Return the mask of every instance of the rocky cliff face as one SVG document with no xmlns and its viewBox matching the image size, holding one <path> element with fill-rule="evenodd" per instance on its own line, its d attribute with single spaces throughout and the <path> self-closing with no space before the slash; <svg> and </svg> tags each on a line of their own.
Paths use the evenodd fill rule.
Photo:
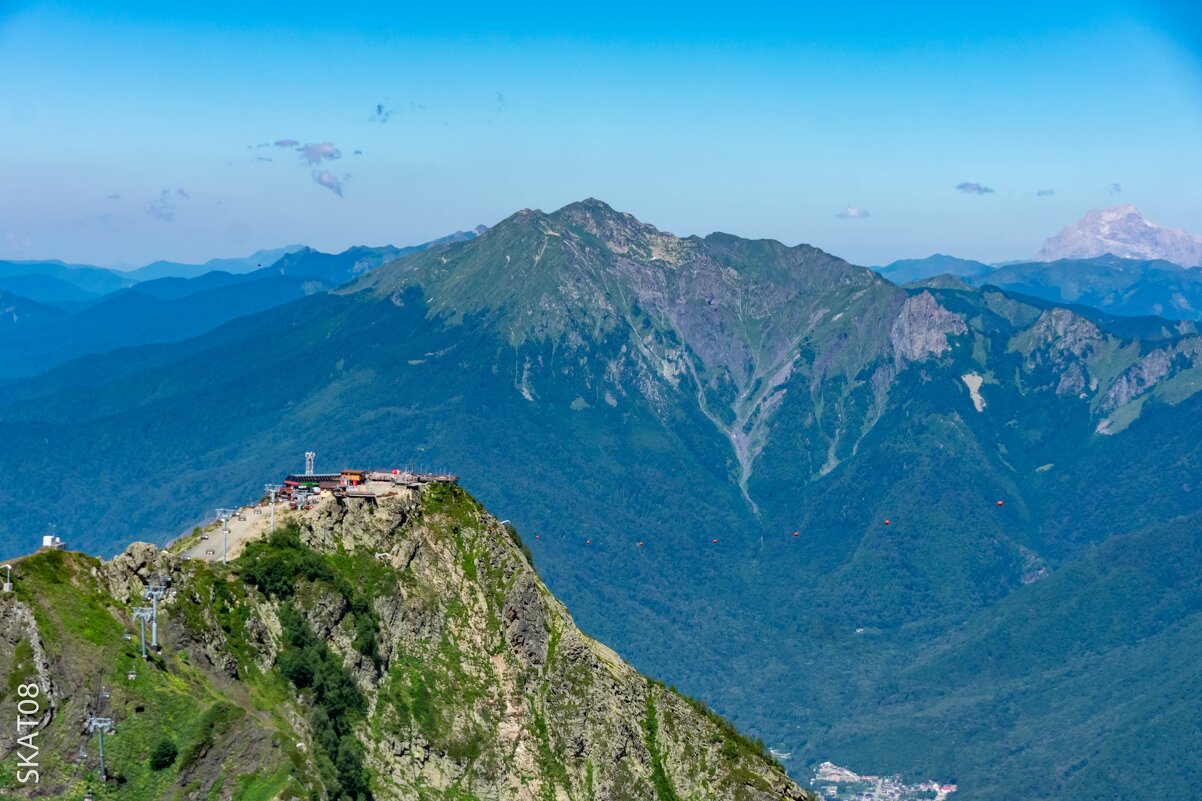
<svg viewBox="0 0 1202 801">
<path fill-rule="evenodd" d="M 138 542 L 108 564 L 61 552 L 46 552 L 17 562 L 18 595 L 0 599 L 0 639 L 8 643 L 0 669 L 43 686 L 48 700 L 40 729 L 54 756 L 37 790 L 75 799 L 89 786 L 105 797 L 205 799 L 277 798 L 634 799 L 804 799 L 804 794 L 764 752 L 698 703 L 638 674 L 611 650 L 583 634 L 538 578 L 517 538 L 456 486 L 442 484 L 378 499 L 332 499 L 291 522 L 272 541 L 252 545 L 231 567 L 190 562 Z M 172 581 L 160 608 L 163 651 L 147 663 L 133 657 L 139 640 L 120 640 L 130 609 L 152 579 Z M 103 684 L 112 697 L 103 705 L 124 738 L 108 742 L 109 784 L 100 781 L 82 732 Z M 184 757 L 167 770 L 146 770 L 146 743 L 174 737 Z M 17 798 L 36 794 L 1 775 Z M 0 752 L 12 753 L 14 740 L 6 734 Z M 75 607 L 71 620 L 59 616 L 63 607 Z M 344 732 L 332 747 L 327 730 Z"/>
</svg>

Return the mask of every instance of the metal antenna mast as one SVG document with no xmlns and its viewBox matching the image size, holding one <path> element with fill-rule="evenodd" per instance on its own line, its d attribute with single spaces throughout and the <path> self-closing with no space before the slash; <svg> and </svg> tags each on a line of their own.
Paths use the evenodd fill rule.
<svg viewBox="0 0 1202 801">
<path fill-rule="evenodd" d="M 275 532 L 275 506 L 278 492 L 282 488 L 281 485 L 275 484 L 265 484 L 265 490 L 270 494 L 271 500 L 271 508 L 270 531 Z"/>
<path fill-rule="evenodd" d="M 152 645 L 155 650 L 159 650 L 157 639 L 157 605 L 159 600 L 166 592 L 166 584 L 170 579 L 156 578 L 155 583 L 149 585 L 144 593 L 143 598 L 152 600 L 152 614 L 151 618 L 152 630 Z"/>
<path fill-rule="evenodd" d="M 305 471 L 306 475 L 313 475 L 315 467 L 315 452 L 309 451 L 305 453 Z"/>
<path fill-rule="evenodd" d="M 99 754 L 100 776 L 102 782 L 107 780 L 104 758 L 104 734 L 112 730 L 114 722 L 112 718 L 102 714 L 105 701 L 110 697 L 108 692 L 104 689 L 102 677 L 97 697 L 94 714 L 88 718 L 87 734 L 98 733 L 99 739 Z"/>
<path fill-rule="evenodd" d="M 133 620 L 141 624 L 141 651 L 144 659 L 148 658 L 146 647 L 146 624 L 153 621 L 155 613 L 153 608 L 149 607 L 134 607 L 132 615 Z"/>
<path fill-rule="evenodd" d="M 227 552 L 228 550 L 228 538 L 229 530 L 228 521 L 235 511 L 234 509 L 220 508 L 215 511 L 222 523 L 223 549 L 222 560 L 223 564 L 228 564 Z"/>
</svg>

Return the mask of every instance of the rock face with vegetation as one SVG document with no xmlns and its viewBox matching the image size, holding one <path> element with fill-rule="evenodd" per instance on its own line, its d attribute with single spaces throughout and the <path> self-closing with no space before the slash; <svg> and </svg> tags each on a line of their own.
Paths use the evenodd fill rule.
<svg viewBox="0 0 1202 801">
<path fill-rule="evenodd" d="M 27 798 L 184 799 L 540 799 L 683 801 L 687 799 L 792 800 L 807 798 L 767 753 L 701 704 L 637 673 L 610 649 L 583 634 L 538 577 L 519 538 L 454 484 L 437 484 L 380 499 L 331 499 L 247 548 L 230 566 L 189 561 L 138 542 L 109 563 L 65 551 L 44 551 L 16 562 L 17 593 L 0 598 L 0 672 L 7 680 L 0 697 L 7 707 L 18 684 L 35 681 L 43 690 L 45 715 L 39 724 L 41 779 L 35 787 L 0 771 L 0 797 Z M 161 651 L 143 663 L 129 608 L 152 580 L 171 579 L 161 608 Z M 105 744 L 109 781 L 99 779 L 95 737 L 86 736 L 87 718 L 101 709 L 115 721 Z M 7 726 L 0 738 L 6 769 L 16 744 Z"/>
</svg>

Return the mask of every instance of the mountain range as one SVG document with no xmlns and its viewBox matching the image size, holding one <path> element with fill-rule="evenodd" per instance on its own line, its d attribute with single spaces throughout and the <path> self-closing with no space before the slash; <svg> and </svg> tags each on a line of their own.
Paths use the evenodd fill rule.
<svg viewBox="0 0 1202 801">
<path fill-rule="evenodd" d="M 246 268 L 245 262 L 274 255 L 274 251 L 261 251 L 244 260 L 213 260 L 205 264 L 206 271 L 197 275 L 189 266 L 158 262 L 128 274 L 143 276 L 136 284 L 124 279 L 115 285 L 102 277 L 112 271 L 46 262 L 38 263 L 46 272 L 14 275 L 6 281 L 0 271 L 0 286 L 17 287 L 8 291 L 0 289 L 4 325 L 0 326 L 0 380 L 36 374 L 84 355 L 128 347 L 177 341 L 203 334 L 228 321 L 284 304 L 309 294 L 330 290 L 384 263 L 424 248 L 475 237 L 474 232 L 461 232 L 418 246 L 353 247 L 334 255 L 303 247 L 287 249 L 269 266 L 233 272 L 206 269 L 212 264 Z M 36 283 L 36 290 L 24 296 L 18 291 L 26 278 Z M 88 289 L 103 286 L 111 289 L 97 296 Z M 179 274 L 153 278 L 176 268 Z M 12 269 L 33 269 L 27 264 Z"/>
<path fill-rule="evenodd" d="M 472 237 L 484 229 L 482 225 L 468 231 L 460 231 L 417 246 L 401 247 L 387 246 L 376 248 L 358 246 L 338 254 L 324 254 L 302 245 L 259 250 L 245 257 L 215 258 L 198 265 L 160 260 L 136 268 L 120 269 L 67 263 L 57 260 L 23 261 L 0 261 L 0 291 L 8 291 L 35 301 L 65 304 L 96 299 L 110 293 L 160 279 L 195 279 L 211 273 L 246 275 L 280 264 L 284 257 L 303 251 L 292 263 L 294 267 L 303 264 L 302 273 L 337 284 L 388 260 L 421 248 Z"/>
<path fill-rule="evenodd" d="M 117 271 L 138 282 L 164 278 L 192 278 L 212 272 L 222 272 L 236 274 L 252 272 L 259 268 L 273 264 L 284 256 L 302 249 L 303 245 L 295 244 L 279 248 L 269 249 L 261 249 L 245 257 L 219 258 L 210 259 L 202 264 L 192 264 L 161 260 L 156 261 L 131 270 Z"/>
<path fill-rule="evenodd" d="M 6 385 L 0 408 L 0 472 L 38 480 L 0 485 L 0 539 L 12 549 L 50 522 L 87 551 L 115 554 L 133 535 L 160 541 L 221 505 L 258 496 L 264 480 L 293 468 L 306 449 L 330 463 L 455 465 L 467 489 L 519 526 L 549 586 L 572 607 L 583 628 L 627 654 L 634 664 L 708 701 L 746 730 L 787 754 L 794 772 L 828 759 L 866 771 L 954 779 L 971 798 L 1169 796 L 1202 780 L 1180 743 L 1180 727 L 1202 716 L 1202 701 L 1184 692 L 1202 660 L 1198 469 L 1202 462 L 1202 340 L 1190 325 L 1096 312 L 951 278 L 902 287 L 818 249 L 720 234 L 680 238 L 589 199 L 550 213 L 524 209 L 474 238 L 418 250 L 367 272 L 343 287 L 235 319 L 194 338 L 91 355 Z"/>
<path fill-rule="evenodd" d="M 926 258 L 898 261 L 876 269 L 878 273 L 899 284 L 924 281 L 944 274 L 978 286 L 992 286 L 1056 303 L 1095 308 L 1111 314 L 1134 317 L 1152 316 L 1175 320 L 1202 320 L 1202 268 L 1187 266 L 1202 258 L 1202 249 L 1193 249 L 1202 239 L 1184 232 L 1162 229 L 1146 221 L 1132 206 L 1087 212 L 1084 218 L 1048 241 L 1036 260 L 990 265 L 938 254 Z"/>
<path fill-rule="evenodd" d="M 904 284 L 943 275 L 965 279 L 990 273 L 993 269 L 990 265 L 980 262 L 937 253 L 922 259 L 908 259 L 895 261 L 882 267 L 873 268 L 881 275 L 898 284 Z"/>
</svg>

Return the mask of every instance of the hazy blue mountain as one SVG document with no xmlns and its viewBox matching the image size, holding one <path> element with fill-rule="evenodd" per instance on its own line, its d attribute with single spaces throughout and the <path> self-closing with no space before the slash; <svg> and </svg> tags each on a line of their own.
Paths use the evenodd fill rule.
<svg viewBox="0 0 1202 801">
<path fill-rule="evenodd" d="M 71 300 L 80 300 L 118 290 L 133 285 L 133 280 L 115 271 L 86 265 L 74 265 L 55 260 L 45 261 L 0 261 L 0 281 L 5 289 L 16 292 L 32 299 L 44 301 Z M 39 276 L 41 280 L 31 279 L 30 276 Z M 12 283 L 15 279 L 24 283 Z M 64 283 L 76 290 L 64 287 Z"/>
<path fill-rule="evenodd" d="M 1103 609 L 1083 611 L 1100 673 L 1049 670 L 1066 645 L 1035 628 L 1013 641 L 1033 652 L 1027 672 L 1016 662 L 1002 695 L 929 665 L 943 654 L 967 675 L 981 655 L 961 642 L 970 634 L 987 639 L 1013 614 L 1062 613 L 1087 602 L 1089 581 L 1103 580 L 1088 560 L 1130 537 L 1152 543 L 1177 516 L 1202 512 L 1197 476 L 1202 466 L 1202 339 L 1187 329 L 1144 338 L 1124 319 L 952 281 L 905 288 L 814 248 L 720 234 L 680 239 L 590 199 L 550 214 L 526 209 L 472 239 L 410 253 L 337 290 L 232 321 L 196 339 L 93 356 L 27 381 L 6 383 L 0 409 L 0 474 L 54 477 L 52 481 L 0 484 L 0 541 L 13 553 L 53 519 L 73 544 L 111 554 L 131 538 L 162 539 L 219 506 L 254 496 L 312 449 L 322 465 L 453 465 L 468 489 L 519 527 L 550 587 L 570 605 L 582 627 L 628 654 L 636 665 L 703 697 L 791 757 L 794 770 L 828 758 L 860 769 L 958 780 L 967 798 L 1096 798 L 1097 777 L 1110 776 L 1119 797 L 1172 797 L 1179 774 L 1127 773 L 1123 754 L 1105 747 L 1131 734 L 1132 717 L 1108 712 L 1192 680 L 1197 661 L 1133 647 L 1130 629 L 1106 628 Z M 1122 566 L 1132 608 L 1161 604 L 1164 620 L 1186 621 L 1200 599 L 1195 587 L 1133 558 Z M 1137 733 L 1165 760 L 1188 760 L 1173 734 L 1194 708 L 1184 703 L 1163 719 L 1148 712 Z M 1061 729 L 1078 732 L 1052 754 L 1038 738 Z"/>
<path fill-rule="evenodd" d="M 338 285 L 348 282 L 385 263 L 396 260 L 411 253 L 449 243 L 469 240 L 485 229 L 481 226 L 469 232 L 459 232 L 416 246 L 397 247 L 389 245 L 380 247 L 355 246 L 336 254 L 325 253 L 306 247 L 284 256 L 268 267 L 263 268 L 264 272 L 317 279 L 327 284 Z"/>
<path fill-rule="evenodd" d="M 134 281 L 145 281 L 163 278 L 192 278 L 216 271 L 237 274 L 247 273 L 272 264 L 285 255 L 302 249 L 303 245 L 296 244 L 272 249 L 261 249 L 245 257 L 219 258 L 210 259 L 202 264 L 189 264 L 160 260 L 123 273 Z"/>
<path fill-rule="evenodd" d="M 232 276 L 220 273 L 186 281 L 182 279 L 158 279 L 110 294 L 71 314 L 43 315 L 22 325 L 0 328 L 0 378 L 11 378 L 45 371 L 77 357 L 132 346 L 169 342 L 199 335 L 237 317 L 270 309 L 327 287 L 313 280 L 286 276 Z M 183 295 L 183 285 L 200 282 L 192 293 Z M 237 280 L 214 280 L 218 275 Z"/>
<path fill-rule="evenodd" d="M 922 259 L 898 260 L 882 267 L 872 268 L 881 275 L 898 284 L 903 284 L 946 274 L 956 277 L 962 278 L 986 274 L 993 270 L 990 266 L 981 262 L 940 254 L 934 254 Z"/>
<path fill-rule="evenodd" d="M 51 324 L 67 316 L 67 312 L 54 306 L 40 303 L 4 290 L 0 288 L 0 332 L 6 332 L 21 327 Z"/>
<path fill-rule="evenodd" d="M 971 282 L 980 285 L 988 284 L 1057 303 L 1087 305 L 1116 315 L 1154 315 L 1171 319 L 1202 320 L 1202 268 L 1187 269 L 1163 260 L 1134 260 L 1105 255 L 1088 259 L 1064 259 L 1048 262 L 1015 263 L 1002 266 L 987 274 L 970 277 Z"/>
<path fill-rule="evenodd" d="M 24 324 L 0 328 L 0 381 L 45 372 L 74 358 L 116 349 L 173 342 L 203 334 L 232 319 L 269 309 L 313 293 L 329 290 L 388 261 L 430 246 L 473 238 L 477 232 L 459 232 L 431 243 L 410 247 L 354 247 L 338 254 L 327 254 L 305 247 L 283 256 L 273 265 L 238 274 L 214 270 L 197 276 L 152 278 L 101 296 L 90 296 L 64 282 L 58 282 L 73 293 L 74 303 L 58 303 L 73 314 L 51 318 L 44 314 L 28 318 Z M 82 375 L 69 381 L 72 386 L 87 385 Z M 48 276 L 33 276 L 41 282 L 59 280 Z M 141 364 L 144 360 L 134 355 L 129 364 Z"/>
<path fill-rule="evenodd" d="M 356 246 L 337 254 L 325 253 L 306 247 L 284 256 L 268 267 L 262 269 L 269 273 L 304 278 L 311 278 L 333 286 L 342 284 L 389 261 L 393 261 L 408 252 L 412 252 L 414 248 L 403 249 L 391 246 L 376 247 Z"/>
<path fill-rule="evenodd" d="M 177 299 L 209 290 L 264 278 L 268 273 L 261 271 L 241 274 L 219 271 L 212 271 L 188 278 L 180 277 L 168 277 L 144 280 L 128 290 L 142 295 L 156 297 L 162 299 Z"/>
<path fill-rule="evenodd" d="M 66 306 L 72 304 L 80 304 L 100 297 L 100 295 L 83 289 L 68 281 L 54 276 L 34 273 L 0 275 L 0 289 L 25 298 L 42 303 Z"/>
</svg>

